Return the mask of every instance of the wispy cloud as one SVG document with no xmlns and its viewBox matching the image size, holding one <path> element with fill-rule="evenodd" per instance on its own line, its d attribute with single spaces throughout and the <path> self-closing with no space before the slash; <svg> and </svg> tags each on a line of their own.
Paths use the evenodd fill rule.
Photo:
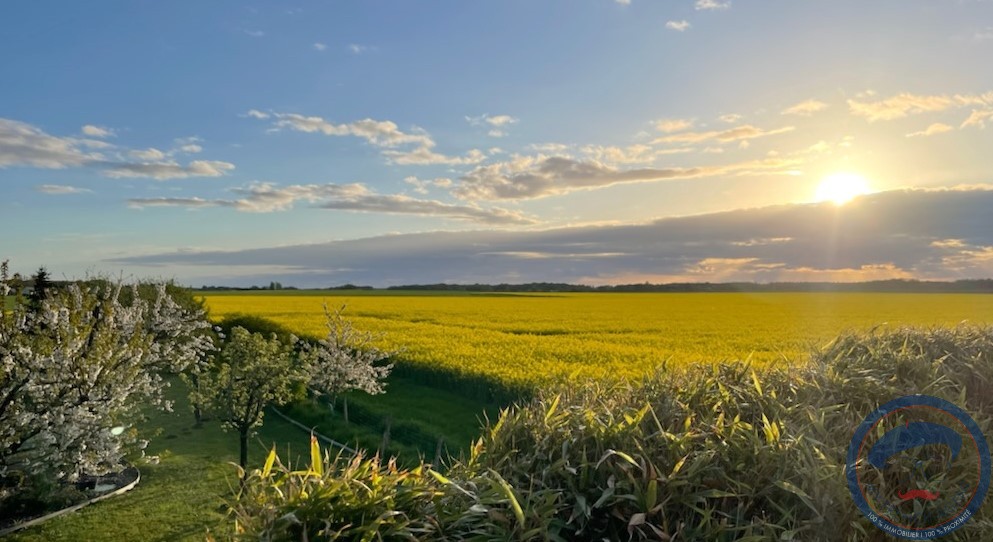
<svg viewBox="0 0 993 542">
<path fill-rule="evenodd" d="M 192 135 L 191 137 L 179 138 L 174 139 L 174 143 L 177 147 L 172 151 L 176 153 L 195 154 L 203 151 L 203 147 L 199 144 L 202 143 L 202 139 Z"/>
<path fill-rule="evenodd" d="M 954 130 L 954 127 L 941 123 L 933 123 L 925 129 L 920 131 L 906 134 L 906 137 L 925 137 L 947 132 Z"/>
<path fill-rule="evenodd" d="M 885 99 L 875 99 L 873 94 L 865 94 L 855 99 L 847 100 L 852 114 L 864 117 L 871 122 L 883 120 L 893 120 L 903 118 L 909 115 L 937 112 L 966 107 L 993 107 L 993 91 L 982 94 L 926 95 L 919 95 L 908 93 L 901 93 Z"/>
<path fill-rule="evenodd" d="M 471 126 L 485 126 L 489 128 L 488 134 L 492 137 L 503 137 L 507 134 L 504 128 L 510 125 L 518 123 L 520 120 L 509 115 L 497 115 L 491 116 L 487 114 L 474 117 L 468 116 L 464 117 Z"/>
<path fill-rule="evenodd" d="M 728 143 L 748 140 L 791 132 L 796 128 L 788 126 L 767 130 L 750 125 L 742 125 L 730 129 L 699 132 L 685 132 L 669 135 L 656 139 L 654 143 L 673 143 L 692 144 L 713 141 L 721 143 Z"/>
<path fill-rule="evenodd" d="M 425 145 L 433 142 L 428 134 L 418 130 L 413 133 L 408 133 L 400 130 L 397 124 L 391 121 L 381 121 L 368 118 L 348 123 L 336 124 L 317 116 L 307 116 L 291 113 L 271 113 L 272 117 L 276 119 L 272 125 L 277 129 L 289 129 L 295 131 L 310 133 L 320 133 L 330 136 L 353 136 L 361 138 L 374 145 L 384 147 L 393 147 L 406 144 L 414 144 Z M 256 110 L 252 110 L 247 114 L 256 118 L 268 118 L 269 113 L 261 117 Z"/>
<path fill-rule="evenodd" d="M 0 118 L 0 168 L 10 166 L 24 166 L 48 169 L 58 169 L 82 166 L 100 159 L 102 155 L 82 150 L 79 141 L 69 138 L 53 136 L 32 125 L 14 120 Z"/>
<path fill-rule="evenodd" d="M 184 165 L 174 161 L 168 160 L 139 163 L 105 163 L 101 166 L 105 175 L 114 178 L 150 178 L 158 180 L 178 179 L 196 177 L 220 177 L 226 175 L 235 168 L 234 164 L 222 161 L 196 160 Z"/>
<path fill-rule="evenodd" d="M 366 45 L 356 44 L 352 43 L 347 46 L 348 51 L 356 55 L 362 54 L 371 50 L 372 48 Z"/>
<path fill-rule="evenodd" d="M 447 188 L 453 186 L 453 182 L 450 178 L 420 179 L 415 176 L 409 176 L 404 179 L 404 183 L 412 186 L 414 192 L 423 195 L 428 193 L 431 188 Z"/>
<path fill-rule="evenodd" d="M 674 30 L 679 32 L 683 32 L 690 28 L 691 24 L 685 20 L 676 21 L 674 20 L 670 20 L 665 23 L 665 27 L 668 29 Z"/>
<path fill-rule="evenodd" d="M 254 29 L 244 29 L 243 32 L 247 35 L 254 38 L 260 38 L 265 36 L 267 34 L 263 31 Z"/>
<path fill-rule="evenodd" d="M 657 130 L 664 133 L 671 133 L 686 130 L 693 127 L 694 121 L 690 119 L 661 119 L 654 122 L 654 125 Z"/>
<path fill-rule="evenodd" d="M 471 165 L 478 164 L 486 160 L 486 154 L 478 149 L 472 149 L 461 156 L 453 156 L 434 152 L 433 145 L 424 145 L 416 147 L 410 150 L 386 150 L 382 153 L 391 163 L 401 165 Z"/>
<path fill-rule="evenodd" d="M 790 115 L 809 116 L 815 113 L 823 110 L 828 107 L 828 103 L 813 99 L 808 99 L 783 110 L 782 115 Z"/>
<path fill-rule="evenodd" d="M 581 148 L 581 152 L 590 158 L 599 162 L 611 164 L 649 163 L 655 160 L 659 152 L 650 146 L 641 144 L 636 144 L 625 147 L 594 145 L 588 145 Z"/>
<path fill-rule="evenodd" d="M 231 199 L 208 199 L 197 197 L 132 198 L 127 201 L 133 208 L 158 207 L 179 207 L 192 209 L 216 207 L 224 207 L 246 212 L 267 213 L 291 210 L 297 201 L 307 201 L 317 208 L 352 211 L 437 217 L 493 225 L 521 225 L 534 224 L 535 220 L 519 212 L 496 207 L 486 208 L 471 204 L 452 204 L 434 200 L 417 199 L 402 195 L 376 194 L 361 184 L 319 184 L 278 186 L 268 183 L 258 183 L 242 188 L 237 188 L 230 190 L 238 197 Z M 438 180 L 439 185 L 444 183 Z"/>
<path fill-rule="evenodd" d="M 623 169 L 605 164 L 595 160 L 582 160 L 559 156 L 523 156 L 515 155 L 508 161 L 478 166 L 458 179 L 458 183 L 453 190 L 454 195 L 467 200 L 511 200 L 539 198 L 582 190 L 596 189 L 623 183 L 635 183 L 697 178 L 722 174 L 746 174 L 761 171 L 776 171 L 794 165 L 792 161 L 776 158 L 719 166 L 676 168 L 649 168 Z"/>
<path fill-rule="evenodd" d="M 695 5 L 695 10 L 725 10 L 730 8 L 731 4 L 730 0 L 722 2 L 715 0 L 696 0 Z"/>
<path fill-rule="evenodd" d="M 101 126 L 91 125 L 84 125 L 81 129 L 82 134 L 89 137 L 104 138 L 112 137 L 116 135 L 113 129 Z"/>
<path fill-rule="evenodd" d="M 969 117 L 961 124 L 961 128 L 972 127 L 985 128 L 986 122 L 988 121 L 993 122 L 993 108 L 985 110 L 973 110 Z"/>
<path fill-rule="evenodd" d="M 475 164 L 485 160 L 485 154 L 477 149 L 472 149 L 463 156 L 449 156 L 433 151 L 437 144 L 426 131 L 416 127 L 408 132 L 401 130 L 397 124 L 391 121 L 381 121 L 368 118 L 348 123 L 337 124 L 317 116 L 308 116 L 292 113 L 266 112 L 253 109 L 247 112 L 244 116 L 265 120 L 272 120 L 272 128 L 275 132 L 284 129 L 308 133 L 319 133 L 329 136 L 351 136 L 360 138 L 375 146 L 386 149 L 383 153 L 391 162 L 402 165 Z M 403 150 L 397 150 L 398 147 L 413 147 Z"/>
<path fill-rule="evenodd" d="M 65 195 L 85 193 L 91 192 L 91 190 L 67 185 L 45 184 L 36 186 L 36 190 L 43 193 L 53 195 Z"/>
<path fill-rule="evenodd" d="M 11 166 L 32 167 L 46 169 L 60 169 L 76 167 L 90 167 L 98 170 L 107 177 L 144 177 L 159 180 L 195 177 L 216 177 L 225 175 L 236 167 L 232 163 L 220 161 L 197 160 L 184 165 L 178 162 L 171 155 L 183 149 L 175 149 L 167 153 L 154 148 L 142 149 L 129 149 L 107 145 L 97 141 L 51 135 L 36 127 L 23 122 L 0 118 L 0 168 Z M 111 148 L 115 151 L 107 154 L 87 150 L 94 147 L 103 150 Z"/>
<path fill-rule="evenodd" d="M 316 50 L 321 52 L 326 51 L 328 47 L 325 43 L 316 42 L 312 45 L 315 50 Z"/>
</svg>

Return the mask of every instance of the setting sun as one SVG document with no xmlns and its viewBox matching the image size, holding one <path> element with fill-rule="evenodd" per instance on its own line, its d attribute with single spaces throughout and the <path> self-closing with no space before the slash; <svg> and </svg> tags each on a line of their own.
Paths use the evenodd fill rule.
<svg viewBox="0 0 993 542">
<path fill-rule="evenodd" d="M 827 201 L 831 201 L 838 205 L 843 205 L 858 196 L 866 194 L 871 191 L 867 180 L 860 175 L 851 173 L 836 173 L 824 177 L 818 186 L 815 194 L 815 198 L 817 202 Z"/>
</svg>

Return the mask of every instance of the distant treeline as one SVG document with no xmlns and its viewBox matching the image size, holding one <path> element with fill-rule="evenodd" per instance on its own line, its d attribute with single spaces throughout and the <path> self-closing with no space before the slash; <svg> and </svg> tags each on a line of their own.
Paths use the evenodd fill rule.
<svg viewBox="0 0 993 542">
<path fill-rule="evenodd" d="M 443 284 L 390 286 L 386 290 L 424 290 L 486 292 L 823 292 L 895 292 L 918 293 L 993 293 L 993 279 L 959 280 L 954 282 L 905 280 L 896 279 L 850 283 L 818 282 L 785 282 L 765 283 L 743 282 L 719 283 L 678 283 L 656 284 L 647 283 L 603 286 L 595 286 L 555 283 L 497 284 Z"/>
<path fill-rule="evenodd" d="M 678 283 L 656 284 L 647 283 L 603 286 L 593 286 L 577 284 L 542 282 L 515 284 L 415 284 L 391 286 L 380 290 L 475 292 L 881 292 L 904 293 L 993 293 L 993 279 L 976 279 L 952 281 L 925 281 L 896 279 L 850 283 L 818 282 L 784 282 L 764 283 L 742 282 L 720 283 Z M 240 291 L 283 290 L 295 290 L 299 288 L 272 283 L 268 286 L 235 287 L 219 286 L 203 286 L 198 290 L 205 291 L 235 290 Z M 346 285 L 313 289 L 318 290 L 377 290 L 373 286 Z"/>
<path fill-rule="evenodd" d="M 278 282 L 273 282 L 266 286 L 261 286 L 255 285 L 247 287 L 215 286 L 202 286 L 195 290 L 202 291 L 253 291 L 300 290 L 300 288 L 293 286 L 284 286 Z M 375 289 L 374 287 L 349 284 L 323 288 L 306 288 L 309 290 L 371 290 Z"/>
</svg>

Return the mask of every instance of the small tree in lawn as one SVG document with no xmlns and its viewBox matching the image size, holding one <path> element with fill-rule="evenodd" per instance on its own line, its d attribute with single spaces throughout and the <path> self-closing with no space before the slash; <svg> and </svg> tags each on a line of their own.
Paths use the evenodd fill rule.
<svg viewBox="0 0 993 542">
<path fill-rule="evenodd" d="M 357 390 L 374 395 L 385 392 L 385 380 L 392 370 L 393 364 L 381 364 L 398 352 L 382 350 L 373 344 L 382 337 L 372 333 L 358 330 L 343 315 L 344 305 L 332 311 L 325 305 L 326 324 L 328 331 L 327 336 L 312 346 L 307 347 L 310 358 L 308 365 L 310 371 L 308 387 L 315 396 L 328 396 L 333 411 L 339 396 L 348 391 Z M 344 404 L 345 420 L 347 424 L 347 400 Z"/>
<path fill-rule="evenodd" d="M 301 378 L 295 363 L 296 356 L 292 347 L 284 344 L 273 334 L 268 339 L 258 333 L 252 333 L 241 327 L 235 327 L 223 345 L 213 371 L 207 371 L 200 375 L 199 388 L 192 392 L 194 403 L 209 405 L 213 413 L 227 427 L 235 429 L 239 433 L 240 453 L 239 465 L 244 469 L 247 465 L 248 438 L 253 430 L 263 424 L 264 411 L 267 406 L 282 404 L 294 398 L 295 385 Z"/>
</svg>

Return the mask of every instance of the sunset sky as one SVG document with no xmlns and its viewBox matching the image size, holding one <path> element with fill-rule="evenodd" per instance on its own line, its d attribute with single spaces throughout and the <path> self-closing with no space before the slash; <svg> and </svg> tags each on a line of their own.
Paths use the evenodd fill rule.
<svg viewBox="0 0 993 542">
<path fill-rule="evenodd" d="M 25 274 L 44 264 L 59 278 L 97 273 L 177 279 L 185 284 L 267 284 L 271 279 L 295 285 L 561 281 L 600 284 L 652 281 L 947 279 L 993 277 L 993 0 L 766 0 L 621 0 L 373 1 L 358 2 L 19 2 L 0 5 L 0 257 Z"/>
</svg>

